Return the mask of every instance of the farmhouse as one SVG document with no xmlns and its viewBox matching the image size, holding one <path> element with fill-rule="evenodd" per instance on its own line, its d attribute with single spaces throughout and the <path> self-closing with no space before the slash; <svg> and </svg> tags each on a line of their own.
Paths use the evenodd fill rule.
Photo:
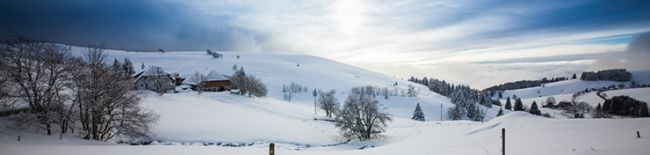
<svg viewBox="0 0 650 155">
<path fill-rule="evenodd" d="M 136 89 L 141 90 L 146 89 L 156 91 L 160 90 L 164 91 L 173 90 L 175 87 L 174 83 L 176 82 L 170 73 L 166 72 L 160 67 L 154 66 L 150 66 L 150 67 L 138 73 L 133 76 L 135 80 Z"/>
<path fill-rule="evenodd" d="M 230 90 L 231 81 L 222 74 L 216 71 L 212 70 L 212 71 L 208 73 L 205 80 L 197 85 L 201 87 L 196 89 L 200 89 L 204 91 L 223 91 Z"/>
</svg>

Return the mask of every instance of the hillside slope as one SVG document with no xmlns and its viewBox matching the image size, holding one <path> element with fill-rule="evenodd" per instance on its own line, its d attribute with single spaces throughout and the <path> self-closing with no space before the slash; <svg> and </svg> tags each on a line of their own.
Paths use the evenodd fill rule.
<svg viewBox="0 0 650 155">
<path fill-rule="evenodd" d="M 359 68 L 322 58 L 302 55 L 238 52 L 220 52 L 224 58 L 215 59 L 205 52 L 132 52 L 109 50 L 105 52 L 111 60 L 129 58 L 136 69 L 140 71 L 142 64 L 160 66 L 168 72 L 186 75 L 196 72 L 206 74 L 212 70 L 228 75 L 232 74 L 234 65 L 244 68 L 248 75 L 253 75 L 261 79 L 269 91 L 268 97 L 250 98 L 229 94 L 225 92 L 205 92 L 199 96 L 196 92 L 187 91 L 162 95 L 149 94 L 143 99 L 144 106 L 161 115 L 160 122 L 151 130 L 155 140 L 163 142 L 190 142 L 233 143 L 270 142 L 299 145 L 325 145 L 346 142 L 331 122 L 317 121 L 313 118 L 324 118 L 324 111 L 314 111 L 314 98 L 311 93 L 313 89 L 327 90 L 334 89 L 339 103 L 343 104 L 352 87 L 366 86 L 385 87 L 398 94 L 385 99 L 382 95 L 375 98 L 396 119 L 410 122 L 416 104 L 420 104 L 428 122 L 447 118 L 446 109 L 453 106 L 448 98 L 430 91 L 423 86 Z M 307 92 L 294 94 L 290 102 L 283 100 L 282 86 L 291 84 L 295 83 L 309 88 Z M 405 97 L 400 95 L 407 90 L 410 84 L 420 92 L 417 97 Z M 73 55 L 83 56 L 83 48 L 73 48 Z"/>
</svg>

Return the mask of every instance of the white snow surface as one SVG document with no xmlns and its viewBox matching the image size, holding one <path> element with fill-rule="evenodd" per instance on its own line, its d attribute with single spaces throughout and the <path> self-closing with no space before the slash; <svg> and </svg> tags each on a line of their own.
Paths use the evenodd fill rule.
<svg viewBox="0 0 650 155">
<path fill-rule="evenodd" d="M 433 122 L 419 122 L 397 119 L 401 126 L 393 126 L 387 131 L 387 136 L 370 143 L 379 144 L 378 146 L 361 149 L 354 147 L 362 144 L 351 144 L 347 147 L 328 147 L 296 148 L 286 145 L 280 144 L 276 146 L 276 154 L 312 154 L 316 155 L 325 154 L 416 154 L 501 154 L 501 129 L 506 128 L 506 154 L 549 155 L 581 155 L 585 154 L 596 155 L 624 154 L 629 155 L 645 155 L 650 149 L 650 140 L 647 135 L 650 131 L 649 118 L 633 119 L 549 119 L 531 115 L 524 112 L 513 112 L 492 120 L 483 124 L 465 121 L 447 121 L 437 125 Z M 100 143 L 91 141 L 77 140 L 63 141 L 49 136 L 41 137 L 29 137 L 20 142 L 7 140 L 14 137 L 0 136 L 0 155 L 80 154 L 109 155 L 116 154 L 125 155 L 148 154 L 194 154 L 198 155 L 209 154 L 241 154 L 248 155 L 268 153 L 268 144 L 261 144 L 248 147 L 229 147 L 209 146 L 193 143 L 187 143 L 183 145 L 164 145 L 134 146 Z M 636 138 L 636 130 L 643 134 L 641 139 Z"/>
<path fill-rule="evenodd" d="M 200 95 L 189 90 L 160 96 L 149 92 L 143 94 L 143 107 L 160 115 L 160 120 L 152 129 L 151 134 L 156 142 L 147 146 L 137 146 L 81 140 L 77 136 L 67 135 L 60 140 L 54 136 L 8 128 L 8 120 L 0 117 L 0 155 L 81 154 L 107 155 L 112 154 L 128 155 L 145 154 L 268 154 L 268 143 L 277 143 L 276 154 L 501 154 L 501 128 L 507 128 L 507 154 L 555 155 L 576 154 L 616 154 L 643 155 L 650 151 L 649 145 L 650 119 L 549 119 L 522 112 L 508 112 L 504 116 L 493 119 L 498 107 L 489 109 L 486 123 L 466 121 L 440 121 L 441 117 L 446 118 L 446 109 L 452 106 L 448 98 L 432 92 L 417 84 L 318 57 L 300 55 L 238 52 L 221 52 L 225 58 L 215 60 L 205 52 L 131 52 L 108 50 L 109 60 L 130 58 L 137 71 L 141 64 L 159 66 L 169 72 L 189 75 L 196 70 L 205 74 L 212 70 L 228 75 L 233 72 L 232 65 L 243 66 L 248 75 L 254 75 L 265 83 L 269 91 L 268 97 L 255 98 L 233 95 L 226 92 L 205 92 Z M 343 103 L 351 88 L 366 85 L 391 88 L 403 91 L 411 84 L 421 93 L 418 97 L 390 96 L 388 100 L 378 95 L 377 100 L 393 118 L 382 137 L 369 141 L 352 141 L 346 144 L 335 145 L 346 141 L 331 122 L 316 120 L 325 118 L 323 111 L 314 111 L 314 99 L 311 92 L 314 88 L 324 90 L 335 89 L 339 103 Z M 587 87 L 597 87 L 608 86 L 615 83 L 598 81 L 591 83 L 570 80 L 546 85 L 543 96 L 553 95 L 563 99 L 575 91 L 580 91 Z M 293 82 L 308 87 L 308 92 L 295 94 L 290 102 L 282 100 L 282 85 Z M 545 99 L 537 94 L 536 89 L 510 91 L 524 98 L 524 104 L 530 104 L 531 100 Z M 647 101 L 646 95 L 649 89 L 634 89 L 607 92 L 607 94 L 626 94 Z M 410 119 L 417 102 L 421 105 L 427 121 L 419 122 Z M 202 146 L 207 143 L 244 143 L 253 145 L 244 147 Z M 74 48 L 73 55 L 82 56 L 82 48 Z M 635 131 L 640 131 L 643 137 L 638 140 L 635 136 Z M 542 108 L 542 112 L 555 112 L 551 109 Z M 16 141 L 16 135 L 22 135 L 22 141 Z"/>
</svg>

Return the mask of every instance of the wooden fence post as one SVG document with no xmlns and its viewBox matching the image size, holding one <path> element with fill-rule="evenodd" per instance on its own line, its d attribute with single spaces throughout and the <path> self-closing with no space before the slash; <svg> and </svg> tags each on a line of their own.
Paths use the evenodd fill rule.
<svg viewBox="0 0 650 155">
<path fill-rule="evenodd" d="M 506 139 L 505 128 L 502 128 L 502 155 L 505 155 L 505 143 Z"/>
<path fill-rule="evenodd" d="M 269 153 L 270 155 L 274 155 L 275 153 L 274 148 L 274 146 L 275 148 L 274 143 L 270 143 L 269 148 Z"/>
</svg>

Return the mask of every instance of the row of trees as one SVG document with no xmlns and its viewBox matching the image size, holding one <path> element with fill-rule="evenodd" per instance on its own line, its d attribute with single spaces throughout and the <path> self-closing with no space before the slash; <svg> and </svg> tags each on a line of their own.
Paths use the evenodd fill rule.
<svg viewBox="0 0 650 155">
<path fill-rule="evenodd" d="M 223 58 L 223 54 L 222 54 L 218 52 L 213 52 L 212 50 L 208 49 L 206 51 L 208 55 L 210 55 L 214 58 Z"/>
<path fill-rule="evenodd" d="M 411 77 L 409 81 L 421 84 L 427 86 L 430 90 L 450 98 L 452 102 L 455 106 L 448 109 L 448 115 L 450 119 L 455 120 L 467 119 L 477 121 L 482 121 L 484 118 L 486 112 L 486 108 L 491 106 L 494 102 L 488 94 L 476 90 L 464 85 L 454 85 L 450 83 L 436 79 L 432 78 L 422 78 L 422 79 Z"/>
<path fill-rule="evenodd" d="M 298 93 L 306 93 L 310 90 L 305 86 L 303 86 L 299 84 L 292 82 L 288 85 L 283 84 L 282 89 L 283 95 L 283 99 L 290 102 L 293 96 L 293 94 Z M 314 88 L 314 94 L 316 90 Z"/>
<path fill-rule="evenodd" d="M 630 81 L 632 77 L 631 73 L 624 69 L 610 69 L 606 70 L 602 70 L 595 72 L 583 72 L 580 78 L 582 80 L 588 81 L 605 80 L 615 81 L 624 82 Z"/>
<path fill-rule="evenodd" d="M 150 125 L 157 120 L 158 116 L 153 113 L 147 112 L 139 107 L 139 95 L 133 91 L 132 77 L 125 73 L 125 69 L 112 66 L 108 64 L 102 48 L 94 47 L 88 48 L 83 58 L 71 57 L 69 47 L 38 41 L 23 37 L 19 37 L 4 42 L 0 51 L 1 60 L 0 67 L 3 87 L 12 88 L 3 90 L 2 95 L 17 99 L 20 104 L 25 104 L 29 106 L 29 112 L 13 116 L 17 124 L 27 124 L 31 122 L 43 129 L 49 136 L 57 129 L 62 135 L 77 130 L 83 138 L 106 141 L 117 135 L 134 136 L 141 136 L 149 129 Z M 26 128 L 33 128 L 31 125 Z"/>
</svg>

